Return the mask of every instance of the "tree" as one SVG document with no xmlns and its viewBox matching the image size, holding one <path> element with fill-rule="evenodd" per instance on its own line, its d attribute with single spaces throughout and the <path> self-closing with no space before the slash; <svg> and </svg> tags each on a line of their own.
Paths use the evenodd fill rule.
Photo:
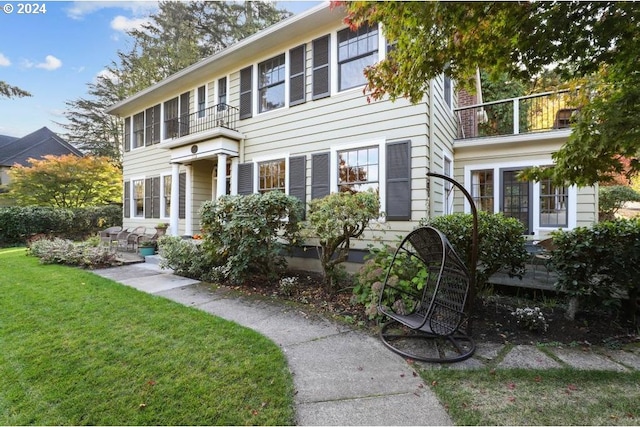
<svg viewBox="0 0 640 427">
<path fill-rule="evenodd" d="M 625 157 L 631 161 L 630 175 L 640 171 L 639 151 L 640 129 L 640 80 L 637 56 L 640 46 L 640 4 L 629 2 L 375 2 L 348 1 L 346 22 L 354 28 L 364 24 L 382 23 L 385 34 L 394 47 L 386 59 L 365 70 L 368 81 L 367 91 L 373 99 L 406 97 L 415 103 L 422 99 L 431 79 L 444 73 L 469 89 L 477 66 L 494 77 L 504 72 L 511 76 L 530 80 L 552 66 L 563 80 L 582 84 L 583 95 L 574 131 L 565 146 L 554 155 L 556 167 L 531 172 L 530 177 L 537 179 L 548 175 L 558 182 L 591 185 L 622 170 L 621 158 Z"/>
<path fill-rule="evenodd" d="M 29 205 L 74 208 L 102 205 L 120 201 L 122 192 L 122 186 L 119 169 L 110 162 L 108 158 L 90 156 L 80 157 L 70 154 L 61 156 L 46 155 L 42 160 L 29 159 L 30 166 L 15 165 L 8 171 L 11 178 L 9 186 L 10 194 L 19 204 L 25 206 Z"/>
<path fill-rule="evenodd" d="M 9 98 L 18 97 L 29 97 L 32 95 L 28 92 L 23 90 L 16 86 L 12 86 L 5 82 L 0 80 L 0 98 L 3 97 Z"/>
</svg>

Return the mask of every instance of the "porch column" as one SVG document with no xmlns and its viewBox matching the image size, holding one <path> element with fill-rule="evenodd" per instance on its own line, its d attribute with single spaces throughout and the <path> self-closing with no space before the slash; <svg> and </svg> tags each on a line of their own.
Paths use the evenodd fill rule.
<svg viewBox="0 0 640 427">
<path fill-rule="evenodd" d="M 180 164 L 176 163 L 172 163 L 171 195 L 170 214 L 170 235 L 175 236 L 179 236 L 179 195 L 179 170 Z"/>
<path fill-rule="evenodd" d="M 226 194 L 226 168 L 227 154 L 218 154 L 217 157 L 218 161 L 217 168 L 217 189 L 216 198 L 220 198 L 221 196 Z"/>
<path fill-rule="evenodd" d="M 238 193 L 238 172 L 239 158 L 234 156 L 231 160 L 231 175 L 230 179 L 231 181 L 230 190 L 230 194 L 233 195 L 237 195 Z"/>
<path fill-rule="evenodd" d="M 193 236 L 193 168 L 191 164 L 185 165 L 186 171 L 185 199 L 185 235 Z"/>
</svg>

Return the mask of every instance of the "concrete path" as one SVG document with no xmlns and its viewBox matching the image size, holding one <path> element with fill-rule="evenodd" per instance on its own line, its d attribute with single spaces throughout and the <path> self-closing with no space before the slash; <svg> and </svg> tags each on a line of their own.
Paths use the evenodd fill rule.
<svg viewBox="0 0 640 427">
<path fill-rule="evenodd" d="M 232 321 L 262 333 L 279 345 L 286 356 L 294 379 L 297 425 L 453 425 L 452 421 L 433 393 L 416 372 L 401 357 L 390 351 L 376 338 L 306 312 L 302 309 L 244 297 L 221 290 L 214 290 L 209 286 L 194 280 L 174 275 L 152 263 L 141 263 L 95 271 L 95 273 L 151 294 L 158 295 Z M 473 357 L 465 361 L 448 365 L 419 363 L 419 367 L 437 369 L 471 369 L 489 366 L 497 368 L 554 368 L 566 366 L 582 369 L 596 369 L 621 371 L 640 370 L 640 348 L 630 351 L 587 351 L 557 347 L 516 346 L 512 348 L 499 344 L 480 344 Z"/>
</svg>

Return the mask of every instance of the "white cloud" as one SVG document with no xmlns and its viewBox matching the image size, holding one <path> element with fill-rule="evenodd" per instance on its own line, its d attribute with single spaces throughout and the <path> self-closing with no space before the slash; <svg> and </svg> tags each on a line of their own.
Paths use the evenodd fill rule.
<svg viewBox="0 0 640 427">
<path fill-rule="evenodd" d="M 109 70 L 105 69 L 104 69 L 98 73 L 97 74 L 95 80 L 94 78 L 94 83 L 97 82 L 97 78 L 102 77 L 112 81 L 112 82 L 117 83 L 119 80 L 118 76 Z"/>
<path fill-rule="evenodd" d="M 11 61 L 5 56 L 1 53 L 0 54 L 0 66 L 9 66 L 11 65 Z"/>
<path fill-rule="evenodd" d="M 62 61 L 52 55 L 47 55 L 45 59 L 45 62 L 35 65 L 36 68 L 39 68 L 44 69 L 50 71 L 60 68 L 62 65 Z"/>
<path fill-rule="evenodd" d="M 149 17 L 143 18 L 129 18 L 119 15 L 114 18 L 111 22 L 111 28 L 117 31 L 125 32 L 136 29 L 141 30 L 143 25 L 149 23 L 150 21 Z"/>
<path fill-rule="evenodd" d="M 138 16 L 146 16 L 158 10 L 158 1 L 74 1 L 66 11 L 68 16 L 73 19 L 80 20 L 84 18 L 84 16 L 95 12 L 99 10 L 110 8 L 117 8 L 127 10 Z"/>
</svg>

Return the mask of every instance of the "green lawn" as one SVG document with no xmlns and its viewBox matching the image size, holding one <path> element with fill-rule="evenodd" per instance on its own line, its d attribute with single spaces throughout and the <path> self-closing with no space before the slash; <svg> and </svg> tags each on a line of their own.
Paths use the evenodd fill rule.
<svg viewBox="0 0 640 427">
<path fill-rule="evenodd" d="M 627 373 L 596 371 L 581 371 L 573 369 L 529 370 L 497 370 L 487 369 L 461 371 L 448 369 L 422 371 L 422 376 L 446 407 L 456 425 L 640 425 L 640 372 Z"/>
<path fill-rule="evenodd" d="M 25 256 L 25 249 L 0 249 L 0 424 L 5 425 L 284 425 L 294 423 L 293 389 L 292 380 L 284 356 L 276 345 L 261 335 L 232 323 L 164 299 L 146 294 L 83 270 L 53 265 L 40 265 L 37 258 Z"/>
</svg>

